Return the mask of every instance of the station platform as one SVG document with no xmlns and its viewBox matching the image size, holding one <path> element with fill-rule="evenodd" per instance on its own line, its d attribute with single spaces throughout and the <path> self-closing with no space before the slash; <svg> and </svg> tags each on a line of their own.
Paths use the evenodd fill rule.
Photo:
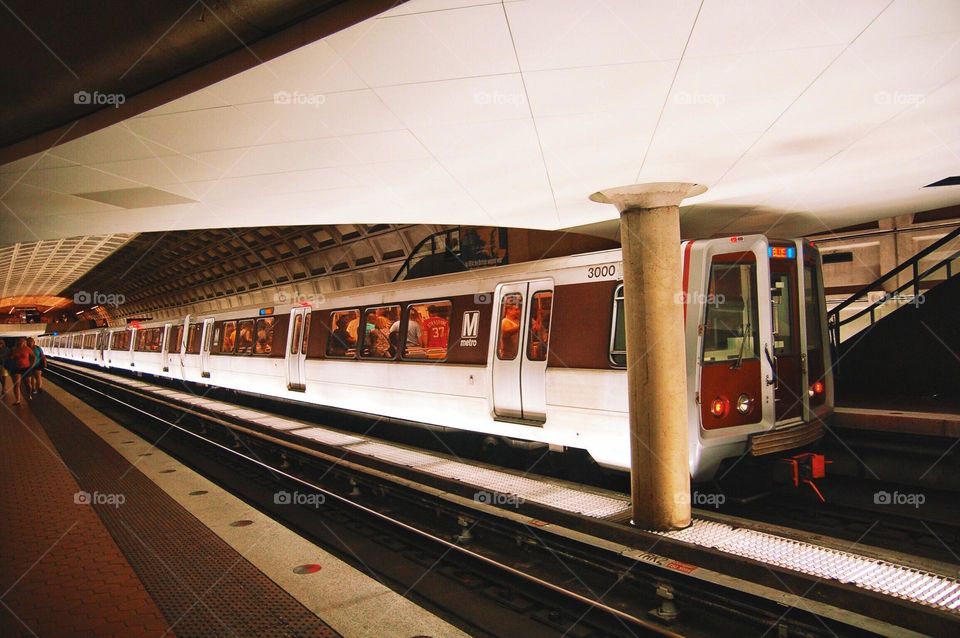
<svg viewBox="0 0 960 638">
<path fill-rule="evenodd" d="M 0 415 L 0 481 L 7 487 L 0 492 L 0 636 L 265 636 L 344 636 L 403 635 L 466 636 L 460 630 L 266 516 L 49 382 L 44 393 L 15 407 L 9 395 L 3 397 Z"/>
<path fill-rule="evenodd" d="M 600 548 L 652 567 L 664 574 L 678 573 L 704 584 L 725 586 L 761 598 L 817 610 L 816 614 L 883 634 L 895 623 L 897 635 L 907 635 L 903 623 L 928 621 L 938 630 L 943 625 L 953 625 L 960 610 L 960 586 L 955 567 L 832 537 L 772 526 L 698 510 L 690 527 L 672 532 L 648 532 L 628 526 L 630 495 L 467 461 L 437 452 L 422 450 L 265 411 L 81 365 L 56 361 L 51 372 L 89 388 L 102 384 L 97 392 L 124 402 L 135 396 L 173 408 L 175 413 L 189 413 L 272 443 L 380 476 L 398 485 L 538 530 L 536 535 L 547 534 Z M 794 578 L 804 579 L 801 591 L 823 590 L 815 601 L 795 593 L 799 584 L 785 585 Z"/>
<path fill-rule="evenodd" d="M 833 425 L 837 427 L 859 430 L 926 436 L 933 436 L 949 438 L 960 438 L 960 414 L 952 413 L 898 409 L 880 409 L 860 407 L 837 407 L 835 411 Z"/>
</svg>

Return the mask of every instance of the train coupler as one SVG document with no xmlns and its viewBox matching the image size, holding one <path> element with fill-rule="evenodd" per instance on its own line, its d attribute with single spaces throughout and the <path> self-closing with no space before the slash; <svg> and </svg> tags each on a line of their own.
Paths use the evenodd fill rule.
<svg viewBox="0 0 960 638">
<path fill-rule="evenodd" d="M 807 452 L 781 459 L 775 470 L 774 479 L 779 483 L 789 484 L 796 488 L 804 484 L 812 490 L 821 503 L 825 503 L 826 499 L 815 483 L 816 479 L 823 479 L 826 475 L 826 466 L 832 461 L 827 461 L 823 454 L 811 453 Z"/>
</svg>

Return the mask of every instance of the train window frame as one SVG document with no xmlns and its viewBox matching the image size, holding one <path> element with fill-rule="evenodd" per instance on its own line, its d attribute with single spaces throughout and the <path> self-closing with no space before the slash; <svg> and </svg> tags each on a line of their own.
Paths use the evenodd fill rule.
<svg viewBox="0 0 960 638">
<path fill-rule="evenodd" d="M 338 359 L 343 360 L 356 360 L 359 354 L 359 349 L 357 345 L 360 339 L 360 322 L 362 315 L 360 307 L 347 307 L 345 308 L 331 310 L 324 326 L 328 333 L 328 337 L 324 349 L 324 358 Z M 334 324 L 335 319 L 344 313 L 356 313 L 357 323 L 357 337 L 352 348 L 354 354 L 331 354 L 331 345 L 334 341 L 332 338 L 336 330 Z M 347 347 L 347 352 L 351 349 Z"/>
<path fill-rule="evenodd" d="M 221 324 L 219 334 L 215 333 L 214 338 L 217 349 L 216 354 L 232 355 L 236 353 L 237 343 L 237 336 L 239 332 L 238 320 L 226 320 Z M 228 326 L 232 326 L 233 330 L 233 334 L 232 347 L 228 350 L 223 349 L 223 343 L 226 339 Z"/>
<path fill-rule="evenodd" d="M 255 319 L 253 338 L 253 347 L 252 356 L 268 356 L 272 353 L 274 332 L 276 328 L 276 316 L 270 316 L 268 317 L 259 317 Z M 268 339 L 264 342 L 267 349 L 265 352 L 258 352 L 258 347 L 260 343 L 257 336 L 259 334 L 260 326 L 265 323 L 269 323 L 270 327 L 269 332 Z"/>
<path fill-rule="evenodd" d="M 626 356 L 626 350 L 625 325 L 624 328 L 624 346 L 623 350 L 615 349 L 617 333 L 617 328 L 621 323 L 619 320 L 621 313 L 625 318 L 625 309 L 624 292 L 625 288 L 623 282 L 619 282 L 614 289 L 612 307 L 612 314 L 610 336 L 608 352 L 608 360 L 611 366 L 616 369 L 626 369 L 627 365 Z M 623 363 L 619 363 L 614 356 L 623 356 Z M 621 307 L 624 310 L 620 312 Z"/>
<path fill-rule="evenodd" d="M 703 321 L 700 332 L 700 340 L 699 357 L 701 365 L 717 365 L 724 364 L 728 365 L 732 362 L 752 361 L 760 359 L 760 320 L 758 296 L 759 284 L 759 269 L 755 258 L 745 261 L 718 261 L 715 257 L 711 262 L 707 271 L 706 288 L 706 296 L 707 302 L 703 304 Z M 750 283 L 750 308 L 753 320 L 752 332 L 753 350 L 749 351 L 743 349 L 739 356 L 708 360 L 706 356 L 708 342 L 707 335 L 711 309 L 716 313 L 720 303 L 710 301 L 711 293 L 711 283 L 715 269 L 722 268 L 749 268 L 749 275 L 747 279 Z M 713 351 L 720 352 L 715 347 Z M 724 296 L 724 304 L 727 302 Z"/>
<path fill-rule="evenodd" d="M 423 301 L 413 301 L 405 303 L 401 313 L 401 324 L 398 329 L 398 340 L 403 347 L 398 346 L 400 360 L 413 363 L 441 363 L 446 361 L 450 353 L 451 335 L 450 327 L 452 323 L 453 311 L 453 302 L 448 297 Z M 410 309 L 416 307 L 423 307 L 427 308 L 439 305 L 446 306 L 448 310 L 447 319 L 447 340 L 443 357 L 430 357 L 426 355 L 427 348 L 423 347 L 424 356 L 411 356 L 408 352 L 407 336 L 409 327 L 409 319 L 404 323 L 402 317 L 409 317 Z"/>
<path fill-rule="evenodd" d="M 366 315 L 371 312 L 386 308 L 395 308 L 398 316 L 397 322 L 402 315 L 403 306 L 399 303 L 393 304 L 382 304 L 374 306 L 365 307 L 361 308 L 360 321 L 358 325 L 357 353 L 359 360 L 370 361 L 378 361 L 382 362 L 391 361 L 396 361 L 398 357 L 400 349 L 393 344 L 387 349 L 393 351 L 391 355 L 387 357 L 364 354 L 365 347 L 360 347 L 361 339 L 360 337 L 362 325 L 363 342 L 367 341 L 368 335 L 366 327 Z M 389 329 L 388 327 L 387 340 L 390 343 Z"/>
<path fill-rule="evenodd" d="M 500 298 L 498 307 L 500 311 L 497 318 L 497 327 L 496 356 L 498 361 L 514 361 L 521 352 L 521 338 L 523 335 L 524 326 L 523 317 L 525 300 L 524 299 L 524 294 L 519 292 L 506 292 Z M 513 356 L 509 357 L 502 356 L 503 331 L 503 322 L 506 317 L 504 313 L 507 307 L 504 300 L 512 296 L 520 298 L 520 312 L 518 326 L 516 348 L 513 352 Z"/>
<path fill-rule="evenodd" d="M 525 348 L 527 360 L 531 362 L 542 362 L 547 361 L 549 354 L 550 328 L 552 321 L 553 310 L 554 290 L 543 289 L 531 293 L 529 298 L 530 308 L 529 317 L 526 329 L 526 348 Z M 534 334 L 534 310 L 537 297 L 541 295 L 549 295 L 550 307 L 547 319 L 546 332 L 546 340 L 542 339 Z M 542 355 L 535 357 L 531 356 L 532 347 L 535 343 L 544 345 Z"/>
</svg>

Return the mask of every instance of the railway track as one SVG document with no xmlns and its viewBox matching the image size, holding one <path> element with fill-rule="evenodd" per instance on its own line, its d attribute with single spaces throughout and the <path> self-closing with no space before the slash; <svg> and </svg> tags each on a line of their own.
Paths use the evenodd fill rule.
<svg viewBox="0 0 960 638">
<path fill-rule="evenodd" d="M 162 448 L 366 571 L 372 564 L 379 579 L 476 635 L 561 635 L 582 636 L 627 635 L 714 635 L 718 624 L 745 635 L 757 635 L 774 629 L 781 635 L 864 635 L 850 626 L 757 598 L 647 569 L 647 565 L 535 531 L 536 527 L 499 517 L 478 514 L 477 510 L 424 496 L 424 492 L 333 459 L 325 459 L 249 435 L 218 420 L 192 413 L 74 370 L 54 369 L 57 381 L 151 442 L 162 436 Z M 277 492 L 291 490 L 324 497 L 322 507 L 293 508 L 275 503 Z M 651 620 L 648 611 L 662 606 L 669 596 L 681 613 L 670 627 Z"/>
</svg>

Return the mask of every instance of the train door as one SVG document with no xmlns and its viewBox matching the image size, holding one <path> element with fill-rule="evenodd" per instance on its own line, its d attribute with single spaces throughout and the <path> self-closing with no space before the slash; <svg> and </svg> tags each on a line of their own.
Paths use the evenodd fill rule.
<svg viewBox="0 0 960 638">
<path fill-rule="evenodd" d="M 110 333 L 106 330 L 102 330 L 97 333 L 96 346 L 96 359 L 98 364 L 103 367 L 106 367 L 107 363 L 107 353 L 109 346 Z"/>
<path fill-rule="evenodd" d="M 549 279 L 501 284 L 496 287 L 495 297 L 492 357 L 492 392 L 494 417 L 499 420 L 519 421 L 533 425 L 542 424 L 546 419 L 546 374 L 553 292 L 553 281 Z"/>
<path fill-rule="evenodd" d="M 804 420 L 813 421 L 817 413 L 828 401 L 828 388 L 832 387 L 832 376 L 830 370 L 830 361 L 829 342 L 826 331 L 824 295 L 822 287 L 822 268 L 819 253 L 813 245 L 797 240 L 797 250 L 802 259 L 797 260 L 802 283 L 797 287 L 804 293 L 800 295 L 802 323 L 801 321 L 803 350 L 805 357 L 803 364 L 803 387 L 807 389 L 807 405 L 808 411 L 804 413 Z"/>
<path fill-rule="evenodd" d="M 171 324 L 165 324 L 163 328 L 161 342 L 161 354 L 162 372 L 169 372 L 169 364 L 168 360 L 169 350 L 169 338 L 172 327 Z"/>
<path fill-rule="evenodd" d="M 309 338 L 311 311 L 310 307 L 298 307 L 291 310 L 288 332 L 286 355 L 286 374 L 287 386 L 289 390 L 301 392 L 305 391 L 305 363 Z"/>
<path fill-rule="evenodd" d="M 204 318 L 202 326 L 200 359 L 201 363 L 201 377 L 208 378 L 211 376 L 210 369 L 210 354 L 214 323 L 214 318 Z"/>
<path fill-rule="evenodd" d="M 807 398 L 803 380 L 805 356 L 801 349 L 800 328 L 800 304 L 798 286 L 798 267 L 797 250 L 794 244 L 779 244 L 771 242 L 768 252 L 769 258 L 773 353 L 771 362 L 775 372 L 775 421 L 780 422 L 800 417 L 804 412 Z"/>
</svg>

